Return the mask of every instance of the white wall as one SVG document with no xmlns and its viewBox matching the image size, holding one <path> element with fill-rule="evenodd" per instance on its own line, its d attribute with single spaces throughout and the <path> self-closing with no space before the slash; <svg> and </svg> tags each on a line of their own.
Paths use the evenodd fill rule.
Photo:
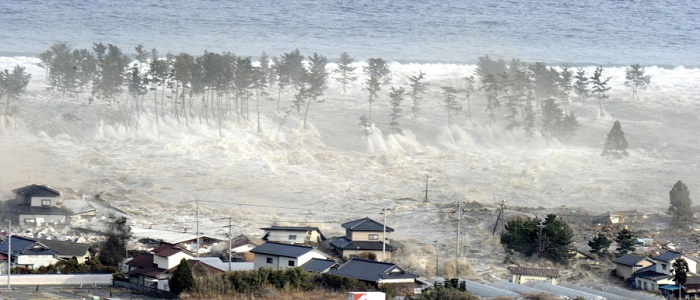
<svg viewBox="0 0 700 300">
<path fill-rule="evenodd" d="M 47 266 L 53 264 L 59 261 L 52 255 L 19 255 L 15 263 L 19 265 L 30 265 L 32 269 L 37 269 L 42 266 Z"/>
<path fill-rule="evenodd" d="M 159 268 L 164 269 L 169 269 L 176 266 L 180 263 L 181 259 L 184 258 L 188 260 L 193 258 L 192 256 L 188 255 L 183 252 L 179 252 L 177 253 L 172 255 L 168 257 L 161 257 L 163 256 L 154 255 L 154 264 L 157 264 Z"/>
<path fill-rule="evenodd" d="M 112 274 L 35 274 L 28 274 L 22 275 L 12 274 L 10 277 L 10 281 L 11 285 L 38 285 L 36 284 L 49 285 L 76 284 L 87 284 L 110 285 L 112 284 Z M 7 276 L 0 276 L 0 282 L 7 283 Z"/>
</svg>

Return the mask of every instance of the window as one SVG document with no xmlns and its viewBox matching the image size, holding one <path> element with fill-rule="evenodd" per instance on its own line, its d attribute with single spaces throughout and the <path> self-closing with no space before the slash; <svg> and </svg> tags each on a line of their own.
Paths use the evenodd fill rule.
<svg viewBox="0 0 700 300">
<path fill-rule="evenodd" d="M 296 240 L 297 239 L 297 235 L 289 235 L 289 240 Z"/>
<path fill-rule="evenodd" d="M 368 239 L 371 240 L 378 240 L 378 234 L 369 234 Z"/>
<path fill-rule="evenodd" d="M 293 267 L 295 266 L 295 261 L 291 260 L 288 261 L 288 266 Z"/>
<path fill-rule="evenodd" d="M 36 220 L 35 219 L 27 218 L 25 220 L 24 218 L 24 223 L 27 224 L 34 224 Z"/>
<path fill-rule="evenodd" d="M 266 263 L 268 264 L 272 264 L 273 262 L 273 258 L 269 257 L 267 258 L 266 259 Z"/>
<path fill-rule="evenodd" d="M 643 282 L 643 288 L 644 290 L 648 290 L 647 287 L 647 282 L 645 282 L 647 281 Z"/>
<path fill-rule="evenodd" d="M 49 199 L 42 199 L 42 206 L 51 206 L 51 200 Z"/>
<path fill-rule="evenodd" d="M 661 264 L 662 270 L 667 270 L 667 265 L 665 264 Z"/>
</svg>

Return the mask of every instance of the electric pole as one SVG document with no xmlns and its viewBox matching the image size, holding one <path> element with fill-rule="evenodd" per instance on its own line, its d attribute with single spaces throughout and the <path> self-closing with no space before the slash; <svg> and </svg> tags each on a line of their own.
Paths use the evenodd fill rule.
<svg viewBox="0 0 700 300">
<path fill-rule="evenodd" d="M 544 221 L 545 220 L 540 220 L 539 224 L 536 226 L 539 227 L 538 241 L 539 246 L 538 248 L 539 256 L 542 257 L 543 255 L 544 248 L 543 231 L 544 226 L 545 228 Z"/>
<path fill-rule="evenodd" d="M 457 278 L 459 278 L 459 263 L 458 265 L 460 255 L 461 255 L 460 243 L 461 235 L 461 222 L 463 210 L 462 209 L 462 204 L 464 204 L 464 202 L 458 202 L 457 215 L 458 213 L 457 230 L 457 234 L 455 258 L 455 262 Z"/>
<path fill-rule="evenodd" d="M 425 195 L 424 202 L 428 202 L 428 197 L 429 177 L 430 177 L 429 175 L 425 175 Z"/>
<path fill-rule="evenodd" d="M 199 257 L 200 242 L 199 239 L 199 200 L 196 200 L 196 257 Z"/>
<path fill-rule="evenodd" d="M 382 246 L 382 262 L 385 262 L 386 241 L 387 240 L 386 235 L 386 218 L 387 212 L 391 209 L 386 208 L 382 208 L 382 212 L 380 214 L 384 215 L 383 216 L 383 227 Z"/>
<path fill-rule="evenodd" d="M 8 236 L 8 242 L 7 265 L 8 263 L 7 270 L 7 285 L 8 291 L 11 287 L 10 282 L 11 267 L 12 253 L 12 249 L 11 245 L 12 237 L 11 228 L 12 230 L 11 221 L 12 220 L 7 220 L 8 224 L 8 233 L 7 238 Z"/>
<path fill-rule="evenodd" d="M 439 269 L 439 239 L 437 239 L 435 240 L 436 258 L 435 276 L 436 278 L 438 277 Z"/>
</svg>

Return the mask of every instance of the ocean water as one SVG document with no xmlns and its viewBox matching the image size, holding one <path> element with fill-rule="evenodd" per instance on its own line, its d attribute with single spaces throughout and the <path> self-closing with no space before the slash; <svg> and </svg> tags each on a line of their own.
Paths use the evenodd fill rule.
<svg viewBox="0 0 700 300">
<path fill-rule="evenodd" d="M 315 51 L 333 58 L 345 51 L 359 59 L 378 57 L 399 62 L 430 63 L 472 63 L 481 55 L 545 62 L 556 64 L 621 66 L 636 63 L 669 67 L 700 67 L 700 1 L 688 0 L 509 0 L 431 1 L 387 0 L 327 1 L 315 0 L 281 1 L 102 0 L 85 1 L 69 0 L 2 0 L 0 4 L 0 56 L 37 55 L 56 42 L 65 41 L 76 47 L 90 47 L 93 42 L 113 43 L 129 53 L 137 43 L 164 52 L 200 54 L 205 50 L 217 52 L 228 51 L 241 55 L 258 56 L 263 50 L 274 56 L 298 48 L 308 55 Z"/>
</svg>

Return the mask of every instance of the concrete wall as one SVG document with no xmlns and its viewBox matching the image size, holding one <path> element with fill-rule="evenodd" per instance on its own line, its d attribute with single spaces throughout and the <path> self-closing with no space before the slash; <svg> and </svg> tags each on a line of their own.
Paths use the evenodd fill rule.
<svg viewBox="0 0 700 300">
<path fill-rule="evenodd" d="M 23 275 L 13 274 L 10 277 L 10 285 L 68 285 L 93 284 L 100 285 L 112 285 L 112 274 L 27 274 Z M 0 277 L 0 281 L 3 285 L 7 283 L 7 276 L 3 275 Z"/>
</svg>

